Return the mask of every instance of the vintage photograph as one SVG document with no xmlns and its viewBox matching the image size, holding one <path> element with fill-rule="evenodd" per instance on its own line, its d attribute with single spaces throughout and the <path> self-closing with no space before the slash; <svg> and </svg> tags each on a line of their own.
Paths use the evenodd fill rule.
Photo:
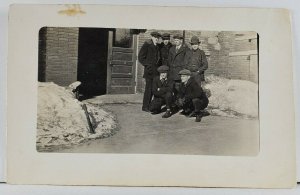
<svg viewBox="0 0 300 195">
<path fill-rule="evenodd" d="M 253 31 L 219 31 L 144 29 L 68 27 L 47 27 L 40 28 L 38 47 L 38 98 L 36 148 L 38 152 L 81 153 L 164 154 L 240 156 L 255 156 L 259 154 L 260 148 L 259 113 L 259 73 L 259 35 Z"/>
</svg>

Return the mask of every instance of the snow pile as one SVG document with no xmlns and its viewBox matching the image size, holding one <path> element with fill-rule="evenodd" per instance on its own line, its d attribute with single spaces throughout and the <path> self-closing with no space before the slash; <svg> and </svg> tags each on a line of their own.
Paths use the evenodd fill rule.
<svg viewBox="0 0 300 195">
<path fill-rule="evenodd" d="M 233 80 L 215 76 L 211 75 L 206 78 L 206 83 L 203 87 L 210 90 L 211 96 L 209 97 L 210 103 L 209 101 L 209 106 L 212 110 L 212 114 L 236 117 L 241 115 L 247 117 L 254 118 L 258 118 L 258 84 L 249 81 L 243 80 Z"/>
<path fill-rule="evenodd" d="M 100 108 L 87 104 L 87 109 L 92 123 L 95 128 L 95 134 L 90 134 L 89 131 L 88 121 L 84 111 L 82 108 L 82 103 L 75 99 L 70 87 L 68 89 L 59 86 L 51 82 L 52 83 L 39 83 L 38 90 L 38 108 L 37 131 L 37 148 L 42 149 L 55 146 L 69 145 L 79 143 L 89 139 L 105 137 L 111 135 L 116 127 L 115 117 L 111 113 L 107 112 Z"/>
</svg>

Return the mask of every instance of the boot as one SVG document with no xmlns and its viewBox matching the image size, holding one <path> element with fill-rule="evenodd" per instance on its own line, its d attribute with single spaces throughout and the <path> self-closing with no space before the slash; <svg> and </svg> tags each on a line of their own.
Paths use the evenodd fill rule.
<svg viewBox="0 0 300 195">
<path fill-rule="evenodd" d="M 146 112 L 150 112 L 151 111 L 147 108 L 144 108 L 143 106 L 142 111 Z"/>
<path fill-rule="evenodd" d="M 197 114 L 196 117 L 195 122 L 201 122 L 202 116 L 202 115 Z"/>
<path fill-rule="evenodd" d="M 172 114 L 170 110 L 167 110 L 163 116 L 161 117 L 163 118 L 167 118 L 171 117 Z"/>
</svg>

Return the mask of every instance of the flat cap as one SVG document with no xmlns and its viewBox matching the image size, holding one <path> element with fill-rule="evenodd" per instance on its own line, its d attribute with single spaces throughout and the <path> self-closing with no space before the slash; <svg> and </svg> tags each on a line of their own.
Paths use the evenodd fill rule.
<svg viewBox="0 0 300 195">
<path fill-rule="evenodd" d="M 191 71 L 186 69 L 184 69 L 180 71 L 179 74 L 180 75 L 191 75 Z"/>
<path fill-rule="evenodd" d="M 169 71 L 169 67 L 165 65 L 161 65 L 163 66 L 158 67 L 157 71 L 160 73 L 167 73 Z"/>
<path fill-rule="evenodd" d="M 161 34 L 155 31 L 153 32 L 152 32 L 149 34 L 153 37 L 154 37 L 158 38 L 161 37 Z"/>
<path fill-rule="evenodd" d="M 165 40 L 170 40 L 170 34 L 169 33 L 165 33 L 163 34 L 162 35 L 162 39 Z"/>
<path fill-rule="evenodd" d="M 183 36 L 180 34 L 176 34 L 172 37 L 175 39 L 183 39 Z"/>
</svg>

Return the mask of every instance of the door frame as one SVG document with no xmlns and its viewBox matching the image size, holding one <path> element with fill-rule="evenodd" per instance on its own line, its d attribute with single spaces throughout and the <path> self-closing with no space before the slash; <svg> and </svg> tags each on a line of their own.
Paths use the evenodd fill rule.
<svg viewBox="0 0 300 195">
<path fill-rule="evenodd" d="M 109 32 L 108 30 L 108 48 L 107 67 L 107 81 L 106 90 L 106 94 L 111 94 L 111 87 L 110 89 L 111 83 L 112 67 L 112 63 L 111 63 L 113 55 L 113 40 L 114 34 L 115 32 L 110 30 Z M 134 34 L 132 36 L 132 44 L 131 49 L 133 50 L 132 59 L 133 65 L 132 69 L 133 68 L 132 72 L 133 72 L 132 76 L 132 80 L 131 84 L 134 88 L 134 92 L 133 93 L 135 94 L 137 89 L 136 85 L 137 85 L 136 77 L 138 76 L 136 75 L 137 69 L 137 47 L 138 41 L 137 36 L 138 35 Z M 114 47 L 117 48 L 119 47 Z"/>
</svg>

